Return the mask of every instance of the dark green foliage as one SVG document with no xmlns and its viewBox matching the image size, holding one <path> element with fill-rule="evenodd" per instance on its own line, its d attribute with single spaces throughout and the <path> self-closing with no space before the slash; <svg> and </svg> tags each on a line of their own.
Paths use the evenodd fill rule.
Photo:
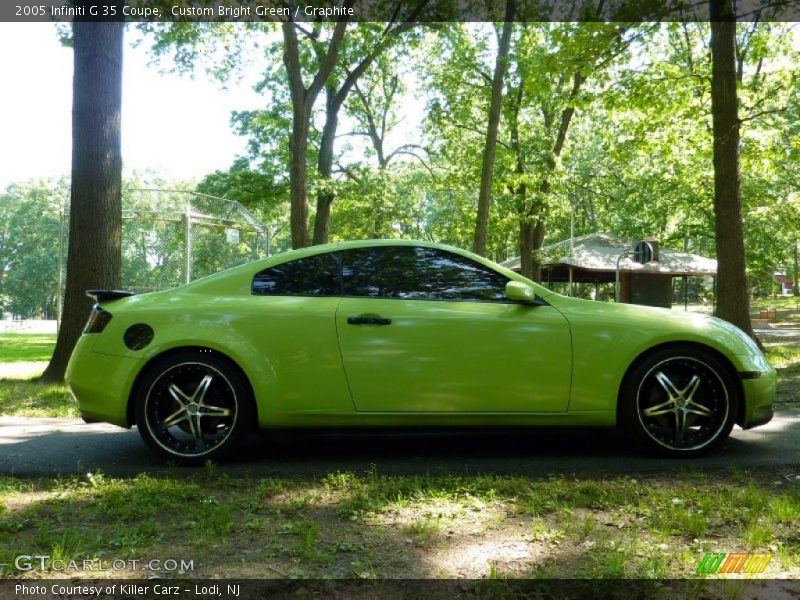
<svg viewBox="0 0 800 600">
<path fill-rule="evenodd" d="M 64 180 L 55 183 L 33 182 L 10 185 L 0 197 L 0 315 L 9 314 L 19 318 L 38 318 L 55 319 L 55 308 L 58 285 L 59 207 L 68 193 Z"/>
</svg>

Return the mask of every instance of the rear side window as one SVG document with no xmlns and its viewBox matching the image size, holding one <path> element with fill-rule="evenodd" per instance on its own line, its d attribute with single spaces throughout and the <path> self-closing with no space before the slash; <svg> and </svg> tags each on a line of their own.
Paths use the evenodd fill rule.
<svg viewBox="0 0 800 600">
<path fill-rule="evenodd" d="M 252 283 L 252 293 L 256 295 L 299 296 L 341 296 L 340 271 L 340 261 L 338 253 L 327 253 L 299 259 L 271 267 L 256 274 Z"/>
<path fill-rule="evenodd" d="M 344 296 L 391 298 L 413 300 L 437 300 L 491 302 L 508 302 L 505 293 L 506 277 L 481 264 L 460 255 L 434 248 L 406 246 L 355 249 L 343 252 L 343 266 Z"/>
</svg>

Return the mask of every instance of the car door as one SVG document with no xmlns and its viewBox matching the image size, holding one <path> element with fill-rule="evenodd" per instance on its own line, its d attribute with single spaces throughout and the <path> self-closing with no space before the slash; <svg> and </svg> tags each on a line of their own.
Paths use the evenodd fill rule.
<svg viewBox="0 0 800 600">
<path fill-rule="evenodd" d="M 273 414 L 305 412 L 351 412 L 355 410 L 342 367 L 338 346 L 335 317 L 337 307 L 341 299 L 340 261 L 337 253 L 323 253 L 293 260 L 270 267 L 255 274 L 252 283 L 251 311 L 247 316 L 247 322 L 240 325 L 259 346 L 261 353 L 263 384 L 268 386 L 268 407 Z"/>
<path fill-rule="evenodd" d="M 560 412 L 567 411 L 571 373 L 571 344 L 569 326 L 562 314 L 545 303 L 538 305 L 515 303 L 505 297 L 506 276 L 470 258 L 438 248 L 411 246 L 381 246 L 342 250 L 343 296 L 336 317 L 341 357 L 357 411 L 398 412 Z"/>
</svg>

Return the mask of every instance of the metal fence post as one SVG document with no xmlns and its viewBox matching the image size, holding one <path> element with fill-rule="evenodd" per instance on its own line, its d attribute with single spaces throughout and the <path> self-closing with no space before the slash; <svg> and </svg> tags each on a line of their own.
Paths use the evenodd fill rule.
<svg viewBox="0 0 800 600">
<path fill-rule="evenodd" d="M 62 314 L 62 310 L 63 262 L 64 230 L 64 223 L 65 203 L 63 197 L 59 199 L 58 207 L 59 215 L 59 235 L 58 258 L 58 277 L 57 288 L 56 311 L 56 334 L 60 331 L 61 318 Z"/>
<path fill-rule="evenodd" d="M 184 218 L 185 223 L 184 265 L 185 283 L 189 283 L 191 280 L 191 200 L 187 200 Z"/>
</svg>

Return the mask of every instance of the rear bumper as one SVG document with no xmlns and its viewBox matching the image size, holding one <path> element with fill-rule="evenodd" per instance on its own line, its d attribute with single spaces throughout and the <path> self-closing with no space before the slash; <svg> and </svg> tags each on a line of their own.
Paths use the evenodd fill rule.
<svg viewBox="0 0 800 600">
<path fill-rule="evenodd" d="M 79 340 L 71 356 L 65 377 L 66 384 L 78 403 L 80 413 L 84 420 L 105 422 L 124 427 L 130 427 L 127 411 L 128 398 L 141 363 L 139 359 L 122 356 L 115 356 L 94 352 L 92 348 L 94 341 L 92 334 L 83 334 Z"/>
</svg>

